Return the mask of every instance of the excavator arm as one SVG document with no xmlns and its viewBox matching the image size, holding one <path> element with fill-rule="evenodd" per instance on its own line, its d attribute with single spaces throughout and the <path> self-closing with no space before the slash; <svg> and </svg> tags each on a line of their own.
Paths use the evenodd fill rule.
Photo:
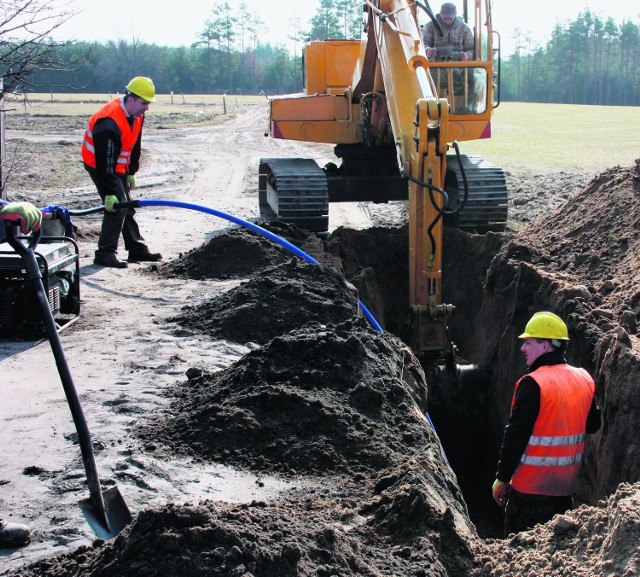
<svg viewBox="0 0 640 577">
<path fill-rule="evenodd" d="M 442 250 L 443 214 L 449 201 L 444 187 L 448 146 L 449 107 L 446 99 L 437 99 L 418 25 L 415 4 L 406 0 L 381 0 L 375 4 L 368 1 L 367 45 L 375 43 L 376 53 L 369 52 L 368 56 L 373 62 L 364 62 L 363 70 L 374 70 L 374 91 L 384 102 L 388 116 L 396 152 L 399 173 L 408 180 L 409 230 L 409 265 L 410 335 L 412 348 L 421 354 L 438 355 L 447 350 L 446 322 L 454 307 L 442 304 Z M 372 126 L 385 125 L 373 113 Z M 372 129 L 374 138 L 382 137 Z"/>
<path fill-rule="evenodd" d="M 261 215 L 284 220 L 321 233 L 328 230 L 329 202 L 408 200 L 409 254 L 409 339 L 414 352 L 437 361 L 451 356 L 452 346 L 447 337 L 447 320 L 455 307 L 442 303 L 442 241 L 444 220 L 464 213 L 473 230 L 487 229 L 506 220 L 506 189 L 502 174 L 488 182 L 486 165 L 449 153 L 452 146 L 458 153 L 456 140 L 490 136 L 491 96 L 491 61 L 430 63 L 426 56 L 417 15 L 418 5 L 433 15 L 427 6 L 408 0 L 365 0 L 366 22 L 361 40 L 316 41 L 308 43 L 305 50 L 305 93 L 270 99 L 269 133 L 276 138 L 335 144 L 335 153 L 342 161 L 340 166 L 331 163 L 321 168 L 311 159 L 261 159 L 259 188 Z M 454 79 L 465 79 L 461 93 L 454 92 Z M 485 78 L 484 83 L 466 81 L 475 74 Z M 478 33 L 476 54 L 483 52 Z M 485 92 L 469 90 L 469 86 L 483 87 Z M 478 172 L 468 183 L 466 173 Z M 442 96 L 450 94 L 457 104 Z M 481 0 L 474 0 L 477 11 Z M 453 194 L 447 191 L 453 182 Z"/>
</svg>

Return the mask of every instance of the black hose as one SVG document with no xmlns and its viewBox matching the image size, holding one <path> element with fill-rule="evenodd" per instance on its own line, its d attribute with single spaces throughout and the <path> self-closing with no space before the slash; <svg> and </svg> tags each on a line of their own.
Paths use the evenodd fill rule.
<svg viewBox="0 0 640 577">
<path fill-rule="evenodd" d="M 467 177 L 461 157 L 457 141 L 453 141 L 452 144 L 456 152 L 456 157 L 462 176 L 464 187 L 464 194 L 463 199 L 458 208 L 454 211 L 452 211 L 452 215 L 458 213 L 463 209 L 467 202 L 469 190 Z"/>
<path fill-rule="evenodd" d="M 420 186 L 429 190 L 429 196 L 433 207 L 437 209 L 438 213 L 429 226 L 427 231 L 432 247 L 430 257 L 433 258 L 436 251 L 436 241 L 432 231 L 438 222 L 447 212 L 447 207 L 449 202 L 448 195 L 445 190 L 433 184 L 424 182 L 413 176 L 403 167 L 399 170 L 401 174 Z M 443 203 L 441 207 L 437 205 L 433 192 L 437 192 L 441 194 L 443 198 Z"/>
<path fill-rule="evenodd" d="M 433 23 L 437 30 L 439 36 L 442 37 L 444 36 L 444 31 L 441 25 L 436 18 L 427 0 L 423 5 L 419 0 L 415 0 L 414 4 L 423 9 L 427 14 Z"/>
</svg>

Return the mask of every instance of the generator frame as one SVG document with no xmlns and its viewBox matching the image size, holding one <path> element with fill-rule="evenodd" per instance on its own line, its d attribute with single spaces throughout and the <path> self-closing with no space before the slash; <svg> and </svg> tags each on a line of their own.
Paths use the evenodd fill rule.
<svg viewBox="0 0 640 577">
<path fill-rule="evenodd" d="M 80 285 L 79 246 L 73 238 L 66 236 L 43 236 L 34 252 L 42 275 L 42 280 L 58 332 L 74 323 L 80 316 Z M 32 284 L 19 254 L 4 242 L 0 247 L 0 340 L 14 340 L 45 336 L 45 328 Z M 18 236 L 21 241 L 28 240 L 29 236 Z"/>
</svg>

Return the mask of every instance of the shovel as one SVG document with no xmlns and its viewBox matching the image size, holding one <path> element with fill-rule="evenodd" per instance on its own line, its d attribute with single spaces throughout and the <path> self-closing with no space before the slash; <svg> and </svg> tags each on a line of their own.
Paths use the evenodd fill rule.
<svg viewBox="0 0 640 577">
<path fill-rule="evenodd" d="M 28 243 L 22 243 L 17 234 L 18 228 L 13 222 L 6 222 L 7 241 L 20 256 L 27 273 L 27 279 L 32 282 L 41 311 L 46 331 L 78 436 L 90 495 L 90 499 L 84 499 L 79 502 L 82 511 L 87 521 L 99 538 L 108 539 L 115 537 L 131 522 L 132 516 L 119 491 L 117 486 L 102 490 L 95 461 L 90 434 L 63 350 L 42 280 L 42 275 L 34 251 L 41 237 L 41 230 L 29 237 L 25 237 Z"/>
</svg>

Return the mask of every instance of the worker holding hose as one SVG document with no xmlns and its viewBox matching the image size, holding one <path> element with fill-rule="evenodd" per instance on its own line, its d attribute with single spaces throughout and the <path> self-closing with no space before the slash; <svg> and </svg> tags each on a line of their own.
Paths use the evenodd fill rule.
<svg viewBox="0 0 640 577">
<path fill-rule="evenodd" d="M 6 238 L 6 230 L 4 221 L 19 223 L 21 233 L 26 234 L 39 229 L 41 223 L 42 215 L 40 210 L 32 204 L 28 202 L 9 202 L 0 200 L 0 243 L 5 242 Z M 31 531 L 29 527 L 20 523 L 6 522 L 0 517 L 0 548 L 15 548 L 29 543 L 31 539 Z"/>
<path fill-rule="evenodd" d="M 596 432 L 600 426 L 600 413 L 594 397 L 595 383 L 586 370 L 569 365 L 565 358 L 565 347 L 569 340 L 567 327 L 560 317 L 550 312 L 536 312 L 527 324 L 524 333 L 518 337 L 524 340 L 521 350 L 525 355 L 529 372 L 516 383 L 509 420 L 504 432 L 495 482 L 492 487 L 493 497 L 499 505 L 505 507 L 505 536 L 523 531 L 571 508 L 580 470 L 586 434 Z"/>
<path fill-rule="evenodd" d="M 161 253 L 151 253 L 140 231 L 133 208 L 114 210 L 115 203 L 131 201 L 130 190 L 136 186 L 135 174 L 138 170 L 141 151 L 141 139 L 144 116 L 151 102 L 155 102 L 155 87 L 151 79 L 139 76 L 128 82 L 125 95 L 112 100 L 97 111 L 89 120 L 82 144 L 82 160 L 105 206 L 105 212 L 93 264 L 117 268 L 127 268 L 127 262 L 117 259 L 118 238 L 122 235 L 129 262 L 149 261 L 153 262 L 161 260 Z"/>
</svg>

